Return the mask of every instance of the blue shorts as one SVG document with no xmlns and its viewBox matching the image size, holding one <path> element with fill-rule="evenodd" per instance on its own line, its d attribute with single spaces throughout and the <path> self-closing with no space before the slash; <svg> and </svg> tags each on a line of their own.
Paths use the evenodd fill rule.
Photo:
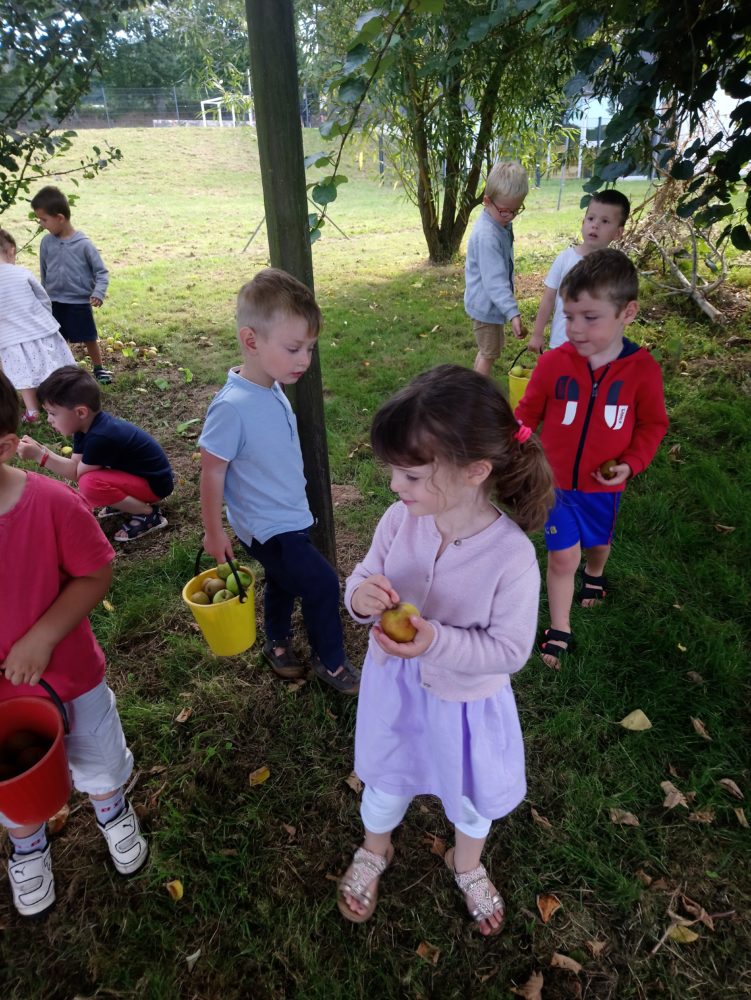
<svg viewBox="0 0 751 1000">
<path fill-rule="evenodd" d="M 98 340 L 98 334 L 94 319 L 92 307 L 89 303 L 77 304 L 52 302 L 52 309 L 53 315 L 60 325 L 60 332 L 67 342 L 92 342 Z"/>
<path fill-rule="evenodd" d="M 597 492 L 589 493 L 576 490 L 563 490 L 557 489 L 555 506 L 551 512 L 545 525 L 545 540 L 548 551 L 556 551 L 566 549 L 579 544 L 585 549 L 595 546 L 605 546 L 611 544 L 622 492 Z"/>
</svg>

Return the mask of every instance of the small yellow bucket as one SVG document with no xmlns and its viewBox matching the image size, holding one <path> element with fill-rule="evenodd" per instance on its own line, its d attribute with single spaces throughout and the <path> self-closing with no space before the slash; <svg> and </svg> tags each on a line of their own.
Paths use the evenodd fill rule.
<svg viewBox="0 0 751 1000">
<path fill-rule="evenodd" d="M 255 578 L 247 567 L 239 567 L 251 575 L 251 584 L 246 590 L 237 576 L 237 567 L 234 562 L 230 563 L 238 585 L 239 595 L 219 604 L 200 605 L 190 599 L 195 593 L 202 590 L 204 582 L 209 578 L 218 578 L 216 567 L 199 573 L 202 548 L 196 559 L 194 575 L 183 587 L 182 598 L 190 610 L 212 652 L 218 656 L 235 656 L 247 650 L 255 643 L 256 633 L 254 591 Z"/>
<path fill-rule="evenodd" d="M 510 374 L 512 369 L 516 367 L 521 356 L 529 349 L 525 347 L 519 353 L 514 360 L 511 369 L 508 374 L 509 396 L 509 402 L 512 410 L 514 410 L 522 399 L 531 375 L 531 368 L 522 376 Z"/>
</svg>

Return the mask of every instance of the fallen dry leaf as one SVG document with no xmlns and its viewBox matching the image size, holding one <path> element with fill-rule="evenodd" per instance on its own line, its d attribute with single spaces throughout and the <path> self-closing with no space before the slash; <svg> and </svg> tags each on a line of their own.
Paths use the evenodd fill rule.
<svg viewBox="0 0 751 1000">
<path fill-rule="evenodd" d="M 192 707 L 186 707 L 180 711 L 174 720 L 177 723 L 181 724 L 186 722 L 192 715 L 194 711 Z"/>
<path fill-rule="evenodd" d="M 687 652 L 687 647 L 681 643 L 678 643 L 677 646 L 678 650 L 682 652 L 683 653 Z"/>
<path fill-rule="evenodd" d="M 531 807 L 531 815 L 535 823 L 548 830 L 553 830 L 552 825 L 548 819 L 540 814 L 534 807 Z"/>
<path fill-rule="evenodd" d="M 361 793 L 363 789 L 363 784 L 354 771 L 345 779 L 345 783 L 357 794 Z"/>
<path fill-rule="evenodd" d="M 726 778 L 718 780 L 718 784 L 731 795 L 737 799 L 742 800 L 744 796 L 737 784 L 731 779 Z"/>
<path fill-rule="evenodd" d="M 548 923 L 553 914 L 562 907 L 562 903 L 555 894 L 538 894 L 536 898 L 537 907 L 543 923 Z"/>
<path fill-rule="evenodd" d="M 283 823 L 282 826 L 288 836 L 288 842 L 292 842 L 296 836 L 297 830 L 295 826 L 289 824 Z"/>
<path fill-rule="evenodd" d="M 638 818 L 633 813 L 612 807 L 609 811 L 610 820 L 614 824 L 625 825 L 637 827 L 640 825 Z"/>
<path fill-rule="evenodd" d="M 678 455 L 680 454 L 681 444 L 677 443 L 670 447 L 668 451 L 668 455 L 674 460 L 676 460 Z"/>
<path fill-rule="evenodd" d="M 640 869 L 635 872 L 635 876 L 640 883 L 645 887 L 649 887 L 653 883 L 653 878 L 647 874 L 647 873 Z"/>
<path fill-rule="evenodd" d="M 678 806 L 682 806 L 688 809 L 688 803 L 684 794 L 670 781 L 664 781 L 659 785 L 665 794 L 665 798 L 663 802 L 663 808 L 672 809 Z"/>
<path fill-rule="evenodd" d="M 688 927 L 682 925 L 674 924 L 667 930 L 667 937 L 676 942 L 681 944 L 690 943 L 698 939 L 699 935 Z"/>
<path fill-rule="evenodd" d="M 665 878 L 660 878 L 653 881 L 650 887 L 651 890 L 655 891 L 659 891 L 668 890 L 668 884 Z"/>
<path fill-rule="evenodd" d="M 630 713 L 619 722 L 620 725 L 628 730 L 635 731 L 644 731 L 652 728 L 652 723 L 641 709 L 636 709 Z"/>
<path fill-rule="evenodd" d="M 711 930 L 714 931 L 714 924 L 713 920 L 702 906 L 681 893 L 681 900 L 686 911 L 690 913 L 694 919 L 691 923 L 698 921 L 704 924 Z M 678 915 L 668 910 L 670 916 L 675 919 Z M 677 920 L 676 922 L 688 924 L 682 920 Z"/>
<path fill-rule="evenodd" d="M 423 839 L 423 843 L 429 847 L 430 852 L 443 859 L 447 850 L 445 841 L 433 835 L 426 835 Z"/>
<path fill-rule="evenodd" d="M 416 950 L 416 954 L 421 958 L 433 965 L 436 966 L 438 962 L 441 953 L 440 949 L 426 942 L 421 942 Z"/>
<path fill-rule="evenodd" d="M 249 773 L 248 782 L 251 787 L 264 783 L 270 776 L 270 770 L 268 766 L 263 765 Z"/>
<path fill-rule="evenodd" d="M 542 974 L 538 972 L 533 972 L 525 983 L 519 987 L 510 988 L 512 993 L 521 997 L 525 1000 L 542 1000 L 542 989 L 544 982 Z"/>
<path fill-rule="evenodd" d="M 704 680 L 702 676 L 697 672 L 692 670 L 687 672 L 686 676 L 694 683 L 699 684 L 703 684 Z"/>
<path fill-rule="evenodd" d="M 185 959 L 187 966 L 188 972 L 192 972 L 195 965 L 201 955 L 201 949 L 199 948 Z"/>
<path fill-rule="evenodd" d="M 182 882 L 179 880 L 173 880 L 166 883 L 165 886 L 170 897 L 174 901 L 178 901 L 182 899 L 184 894 L 184 888 Z"/>
<path fill-rule="evenodd" d="M 731 526 L 717 523 L 716 522 L 714 526 L 716 531 L 720 533 L 730 533 L 736 530 L 735 526 Z"/>
<path fill-rule="evenodd" d="M 714 810 L 708 810 L 691 812 L 688 817 L 689 821 L 706 824 L 710 824 L 714 821 L 715 815 Z"/>
<path fill-rule="evenodd" d="M 690 717 L 692 725 L 696 733 L 706 740 L 711 741 L 711 738 L 708 733 L 704 724 L 700 718 Z"/>
<path fill-rule="evenodd" d="M 607 941 L 603 941 L 588 939 L 586 942 L 586 947 L 595 958 L 600 956 L 607 946 Z"/>
<path fill-rule="evenodd" d="M 582 965 L 574 959 L 556 952 L 552 956 L 550 963 L 551 967 L 560 968 L 578 975 L 582 970 Z"/>
<path fill-rule="evenodd" d="M 102 601 L 103 608 L 108 612 L 113 613 L 115 609 L 114 605 L 108 600 L 106 599 Z"/>
<path fill-rule="evenodd" d="M 738 807 L 734 808 L 734 812 L 737 818 L 740 825 L 744 828 L 749 828 L 749 823 L 747 819 L 743 808 Z"/>
<path fill-rule="evenodd" d="M 60 832 L 65 826 L 70 815 L 70 808 L 67 803 L 47 821 L 47 834 L 54 835 Z"/>
</svg>

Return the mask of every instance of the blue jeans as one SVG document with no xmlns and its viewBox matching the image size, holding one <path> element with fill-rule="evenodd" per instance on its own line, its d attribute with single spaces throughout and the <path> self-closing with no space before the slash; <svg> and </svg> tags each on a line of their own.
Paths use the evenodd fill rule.
<svg viewBox="0 0 751 1000">
<path fill-rule="evenodd" d="M 327 669 L 334 671 L 344 662 L 343 632 L 340 615 L 340 588 L 338 576 L 331 565 L 318 551 L 310 540 L 309 531 L 305 530 L 281 533 L 262 544 L 254 538 L 249 546 L 241 541 L 248 554 L 263 566 L 265 573 L 264 606 L 264 627 L 267 640 L 273 643 L 284 640 L 291 634 L 291 619 L 295 598 L 300 597 L 303 618 L 311 647 Z"/>
</svg>

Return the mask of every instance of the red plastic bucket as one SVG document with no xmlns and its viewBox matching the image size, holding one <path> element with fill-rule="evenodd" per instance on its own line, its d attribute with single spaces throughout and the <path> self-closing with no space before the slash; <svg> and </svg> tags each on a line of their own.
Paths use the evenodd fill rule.
<svg viewBox="0 0 751 1000">
<path fill-rule="evenodd" d="M 37 763 L 19 775 L 0 782 L 0 811 L 18 827 L 41 823 L 55 814 L 67 801 L 71 793 L 72 783 L 65 750 L 64 737 L 67 727 L 64 707 L 55 693 L 44 683 L 45 688 L 54 696 L 54 701 L 39 697 L 21 697 L 0 702 L 0 748 L 10 735 L 21 730 L 28 730 L 51 742 L 50 749 Z"/>
</svg>

